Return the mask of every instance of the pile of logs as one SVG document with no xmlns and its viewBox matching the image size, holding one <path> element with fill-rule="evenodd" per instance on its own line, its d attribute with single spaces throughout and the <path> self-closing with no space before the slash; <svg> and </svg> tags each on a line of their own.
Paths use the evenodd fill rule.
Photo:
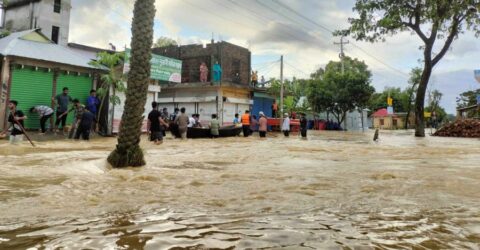
<svg viewBox="0 0 480 250">
<path fill-rule="evenodd" d="M 446 124 L 441 128 L 435 132 L 434 136 L 453 137 L 480 138 L 480 120 L 468 119 L 463 120 L 458 120 L 454 122 Z"/>
</svg>

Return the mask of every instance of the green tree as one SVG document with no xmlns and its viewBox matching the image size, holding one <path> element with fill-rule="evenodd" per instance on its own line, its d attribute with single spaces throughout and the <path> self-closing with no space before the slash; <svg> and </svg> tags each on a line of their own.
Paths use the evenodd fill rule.
<svg viewBox="0 0 480 250">
<path fill-rule="evenodd" d="M 97 95 L 100 99 L 100 104 L 99 111 L 97 115 L 97 121 L 101 121 L 100 120 L 103 114 L 103 107 L 105 103 L 107 96 L 109 101 L 112 105 L 116 105 L 120 104 L 120 99 L 117 94 L 125 91 L 124 79 L 123 72 L 122 62 L 124 57 L 123 53 L 113 53 L 101 52 L 97 54 L 97 60 L 90 63 L 92 65 L 98 68 L 103 70 L 108 69 L 107 73 L 101 74 L 100 79 L 100 85 L 97 89 Z"/>
<path fill-rule="evenodd" d="M 325 111 L 334 115 L 338 122 L 342 123 L 345 119 L 347 112 L 359 108 L 365 107 L 375 90 L 370 84 L 371 78 L 371 73 L 368 69 L 368 67 L 364 62 L 346 57 L 344 59 L 345 69 L 345 73 L 342 75 L 342 63 L 333 61 L 329 62 L 325 68 L 323 79 L 315 79 L 310 82 L 308 94 L 308 99 L 312 108 L 316 112 Z"/>
<path fill-rule="evenodd" d="M 173 39 L 166 37 L 161 37 L 156 40 L 156 41 L 153 45 L 154 48 L 164 47 L 171 46 L 176 46 L 178 45 L 176 41 Z"/>
<path fill-rule="evenodd" d="M 419 36 L 423 43 L 423 70 L 421 80 L 418 87 L 415 104 L 416 126 L 415 137 L 425 137 L 425 126 L 423 116 L 426 91 L 433 69 L 448 51 L 454 41 L 466 30 L 470 30 L 480 36 L 480 0 L 426 0 L 422 1 L 416 0 L 406 0 L 402 1 L 394 0 L 356 0 L 354 11 L 358 12 L 358 17 L 348 19 L 351 25 L 347 30 L 336 31 L 336 35 L 352 35 L 355 39 L 372 42 L 384 41 L 386 36 L 409 30 Z M 439 50 L 434 52 L 438 48 Z"/>
<path fill-rule="evenodd" d="M 456 101 L 457 103 L 457 109 L 462 108 L 470 107 L 476 105 L 477 105 L 477 95 L 480 95 L 480 89 L 476 89 L 478 90 L 468 91 L 464 92 L 460 94 Z M 478 111 L 478 107 L 477 110 L 471 110 L 466 113 L 467 117 L 472 118 L 476 116 L 479 110 Z"/>
<path fill-rule="evenodd" d="M 368 103 L 368 108 L 373 111 L 383 108 L 387 108 L 387 98 L 390 96 L 393 100 L 393 108 L 396 113 L 402 112 L 407 112 L 408 106 L 408 95 L 407 91 L 403 90 L 403 92 L 400 88 L 390 87 L 386 87 L 383 92 L 379 93 L 374 93 L 371 97 Z"/>
<path fill-rule="evenodd" d="M 141 166 L 145 165 L 143 152 L 139 145 L 143 120 L 144 108 L 146 101 L 151 66 L 150 62 L 151 58 L 151 50 L 153 38 L 153 30 L 155 11 L 155 0 L 136 0 L 134 7 L 134 15 L 132 23 L 131 62 L 131 67 L 128 77 L 125 105 L 116 149 L 110 154 L 107 160 L 114 167 Z"/>
<path fill-rule="evenodd" d="M 409 82 L 410 86 L 407 90 L 408 96 L 407 117 L 406 115 L 407 119 L 405 119 L 405 129 L 409 129 L 409 123 L 410 119 L 409 119 L 411 111 L 412 111 L 415 98 L 415 94 L 417 91 L 419 83 L 420 84 L 422 77 L 422 69 L 417 67 L 415 69 L 414 67 L 410 73 L 410 77 Z"/>
</svg>

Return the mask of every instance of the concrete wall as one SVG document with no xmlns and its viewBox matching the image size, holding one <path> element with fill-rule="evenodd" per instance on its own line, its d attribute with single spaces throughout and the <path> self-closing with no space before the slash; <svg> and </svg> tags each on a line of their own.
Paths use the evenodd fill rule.
<svg viewBox="0 0 480 250">
<path fill-rule="evenodd" d="M 217 61 L 221 64 L 222 70 L 222 81 L 231 82 L 244 85 L 248 85 L 250 81 L 250 60 L 251 54 L 249 50 L 226 42 L 208 43 L 205 48 L 201 45 L 172 46 L 160 48 L 154 48 L 153 53 L 182 60 L 182 82 L 199 82 L 199 67 L 202 62 L 206 62 L 210 74 L 208 79 L 210 82 L 210 76 L 212 72 L 213 64 Z M 240 81 L 234 81 L 235 73 L 239 73 Z M 239 65 L 236 67 L 233 65 Z"/>
<path fill-rule="evenodd" d="M 5 11 L 4 27 L 13 31 L 19 31 L 37 28 L 41 28 L 43 34 L 44 34 L 50 39 L 52 34 L 52 26 L 56 26 L 60 28 L 59 40 L 59 44 L 66 46 L 68 42 L 71 5 L 71 0 L 62 0 L 61 9 L 60 13 L 54 13 L 54 0 L 40 0 L 42 1 L 31 3 L 26 5 L 10 8 Z M 33 9 L 33 17 L 32 14 L 32 7 Z"/>
<path fill-rule="evenodd" d="M 374 117 L 373 120 L 373 126 L 374 128 L 385 129 L 389 130 L 392 129 L 403 129 L 405 124 L 405 119 L 402 117 L 396 117 L 388 116 L 386 117 Z M 383 125 L 381 124 L 381 120 L 383 120 Z M 394 121 L 396 121 L 396 125 L 394 125 Z"/>
</svg>

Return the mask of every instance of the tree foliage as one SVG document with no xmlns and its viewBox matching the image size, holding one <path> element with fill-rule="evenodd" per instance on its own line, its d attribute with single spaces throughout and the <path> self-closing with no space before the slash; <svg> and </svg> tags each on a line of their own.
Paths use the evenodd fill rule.
<svg viewBox="0 0 480 250">
<path fill-rule="evenodd" d="M 161 37 L 156 40 L 156 41 L 153 45 L 154 48 L 164 47 L 173 46 L 177 46 L 178 44 L 174 39 L 167 37 Z"/>
<path fill-rule="evenodd" d="M 97 54 L 97 59 L 91 62 L 90 64 L 102 70 L 106 71 L 106 73 L 100 75 L 100 83 L 97 89 L 97 96 L 100 100 L 100 104 L 99 111 L 97 115 L 97 121 L 99 121 L 104 114 L 102 113 L 106 98 L 113 105 L 119 105 L 121 102 L 119 97 L 117 94 L 125 91 L 124 78 L 122 64 L 124 57 L 124 53 L 115 53 L 101 52 Z"/>
<path fill-rule="evenodd" d="M 351 111 L 357 108 L 365 107 L 375 90 L 370 84 L 371 80 L 371 73 L 365 63 L 348 57 L 344 58 L 345 70 L 344 74 L 341 73 L 342 63 L 332 61 L 328 63 L 324 70 L 324 75 L 320 78 L 311 80 L 308 93 L 308 99 L 314 111 L 318 112 L 325 111 L 333 114 L 339 123 L 343 122 L 346 116 L 347 112 Z"/>
<path fill-rule="evenodd" d="M 424 64 L 420 83 L 417 90 L 415 106 L 416 118 L 416 136 L 425 137 L 423 115 L 426 90 L 433 69 L 448 51 L 455 39 L 467 30 L 474 32 L 477 36 L 480 35 L 480 0 L 405 0 L 401 1 L 395 0 L 357 0 L 354 9 L 358 13 L 358 17 L 348 19 L 351 25 L 348 29 L 336 32 L 337 35 L 350 35 L 359 40 L 373 42 L 384 41 L 386 36 L 390 36 L 405 31 L 410 31 L 416 34 L 422 41 L 423 59 Z"/>
<path fill-rule="evenodd" d="M 458 96 L 456 102 L 457 104 L 457 108 L 461 108 L 470 107 L 476 105 L 477 105 L 477 95 L 480 95 L 480 88 L 479 89 L 475 90 L 468 91 L 461 93 L 459 97 Z M 472 118 L 476 116 L 477 115 L 477 111 L 476 110 L 472 110 L 466 113 L 467 117 Z"/>
</svg>

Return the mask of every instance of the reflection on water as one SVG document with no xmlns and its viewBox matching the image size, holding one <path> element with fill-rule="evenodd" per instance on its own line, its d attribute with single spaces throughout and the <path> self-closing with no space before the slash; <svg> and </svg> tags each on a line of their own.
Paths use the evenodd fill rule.
<svg viewBox="0 0 480 250">
<path fill-rule="evenodd" d="M 480 141 L 469 139 L 435 138 L 415 139 L 409 132 L 384 132 L 379 143 L 372 142 L 373 133 L 360 134 L 323 132 L 313 134 L 307 142 L 294 137 L 287 139 L 280 136 L 261 141 L 257 138 L 232 138 L 217 140 L 196 140 L 187 142 L 168 140 L 159 147 L 143 141 L 148 165 L 142 168 L 121 170 L 106 168 L 105 158 L 116 142 L 113 138 L 95 140 L 89 143 L 64 141 L 42 142 L 34 149 L 26 145 L 11 147 L 0 141 L 0 249 L 202 249 L 206 248 L 223 249 L 267 248 L 306 249 L 480 249 Z"/>
</svg>

